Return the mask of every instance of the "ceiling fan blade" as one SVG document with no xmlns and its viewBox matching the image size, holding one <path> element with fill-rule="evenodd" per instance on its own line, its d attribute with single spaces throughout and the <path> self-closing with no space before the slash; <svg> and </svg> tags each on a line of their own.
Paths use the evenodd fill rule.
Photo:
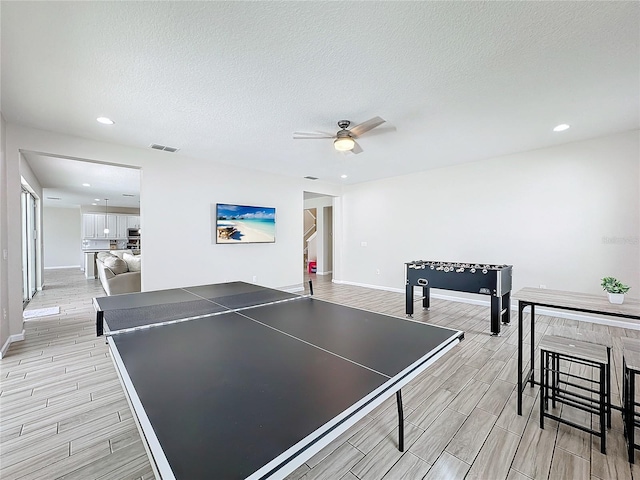
<svg viewBox="0 0 640 480">
<path fill-rule="evenodd" d="M 352 136 L 358 137 L 370 130 L 380 125 L 386 121 L 380 117 L 375 117 L 368 120 L 350 129 L 350 132 Z"/>
<path fill-rule="evenodd" d="M 293 132 L 293 139 L 320 139 L 335 138 L 335 134 L 324 132 Z"/>
<path fill-rule="evenodd" d="M 366 134 L 367 138 L 397 131 L 397 128 L 394 126 L 389 126 L 385 127 L 377 128 L 373 131 L 370 131 L 370 132 Z"/>
<path fill-rule="evenodd" d="M 356 154 L 362 153 L 363 151 L 363 150 L 359 144 L 354 140 L 354 147 L 355 148 L 351 149 L 351 153 Z"/>
</svg>

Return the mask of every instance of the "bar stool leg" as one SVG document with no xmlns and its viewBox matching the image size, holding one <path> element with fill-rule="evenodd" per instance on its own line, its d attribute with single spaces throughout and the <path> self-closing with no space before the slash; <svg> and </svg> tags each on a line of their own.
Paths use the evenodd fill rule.
<svg viewBox="0 0 640 480">
<path fill-rule="evenodd" d="M 546 401 L 545 395 L 546 385 L 546 379 L 547 373 L 544 368 L 545 364 L 545 360 L 546 352 L 541 351 L 540 369 L 541 381 L 541 385 L 539 393 L 540 397 L 540 428 L 544 430 L 544 413 Z"/>
<path fill-rule="evenodd" d="M 611 394 L 611 347 L 607 347 L 607 360 L 608 360 L 606 368 L 606 395 L 607 417 L 607 427 L 611 429 L 611 407 L 612 403 Z"/>
<path fill-rule="evenodd" d="M 633 464 L 635 461 L 635 411 L 635 373 L 629 370 L 625 373 L 629 374 L 627 394 L 628 401 L 627 402 L 626 416 L 627 434 L 628 448 L 629 462 Z"/>
<path fill-rule="evenodd" d="M 601 452 L 602 454 L 606 454 L 606 429 L 607 431 L 606 422 L 607 411 L 606 396 L 606 369 L 604 365 L 600 365 L 600 400 L 599 404 L 600 410 Z"/>
<path fill-rule="evenodd" d="M 560 361 L 559 356 L 555 354 L 552 354 L 552 396 L 551 394 L 552 402 L 552 408 L 556 408 L 556 396 L 558 392 L 559 373 Z"/>
<path fill-rule="evenodd" d="M 626 361 L 623 355 L 623 364 L 622 401 L 622 409 L 623 429 L 625 438 L 627 438 L 627 422 L 628 400 L 627 396 L 628 386 L 628 371 L 626 367 Z"/>
</svg>

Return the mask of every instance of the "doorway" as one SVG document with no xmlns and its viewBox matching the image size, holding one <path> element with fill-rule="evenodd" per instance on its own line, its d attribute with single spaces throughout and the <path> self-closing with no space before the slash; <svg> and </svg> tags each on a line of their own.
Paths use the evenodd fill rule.
<svg viewBox="0 0 640 480">
<path fill-rule="evenodd" d="M 34 195 L 23 185 L 21 195 L 21 213 L 22 261 L 22 279 L 23 307 L 26 306 L 36 293 L 38 284 L 37 235 L 37 220 L 38 216 L 39 202 Z"/>
<path fill-rule="evenodd" d="M 333 197 L 304 191 L 303 264 L 306 272 L 321 275 L 330 275 L 333 271 Z"/>
</svg>

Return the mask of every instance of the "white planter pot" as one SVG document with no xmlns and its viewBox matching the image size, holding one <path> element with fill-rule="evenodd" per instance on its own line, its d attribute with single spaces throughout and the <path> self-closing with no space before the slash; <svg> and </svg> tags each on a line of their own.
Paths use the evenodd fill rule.
<svg viewBox="0 0 640 480">
<path fill-rule="evenodd" d="M 624 294 L 608 293 L 609 302 L 613 304 L 623 304 L 624 298 Z"/>
</svg>

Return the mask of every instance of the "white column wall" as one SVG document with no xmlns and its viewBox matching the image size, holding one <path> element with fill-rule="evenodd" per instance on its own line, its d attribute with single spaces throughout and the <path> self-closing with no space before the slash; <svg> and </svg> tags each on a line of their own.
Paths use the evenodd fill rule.
<svg viewBox="0 0 640 480">
<path fill-rule="evenodd" d="M 45 207 L 43 210 L 43 244 L 44 268 L 76 267 L 80 268 L 83 264 L 82 243 L 81 237 L 82 233 L 80 207 L 74 208 L 67 208 Z"/>
</svg>

